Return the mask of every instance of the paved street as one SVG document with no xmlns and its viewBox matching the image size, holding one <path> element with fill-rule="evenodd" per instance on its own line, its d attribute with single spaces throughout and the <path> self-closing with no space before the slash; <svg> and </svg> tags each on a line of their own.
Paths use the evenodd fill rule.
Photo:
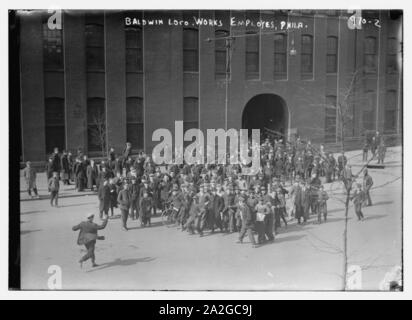
<svg viewBox="0 0 412 320">
<path fill-rule="evenodd" d="M 333 248 L 342 248 L 342 235 L 344 223 L 343 193 L 339 183 L 324 186 L 333 198 L 328 202 L 329 218 L 326 224 L 316 225 L 314 216 L 308 225 L 299 226 L 293 221 L 287 230 L 282 229 L 274 243 L 253 249 L 246 238 L 244 244 L 235 244 L 238 234 L 207 233 L 203 238 L 163 226 L 158 216 L 152 219 L 152 227 L 142 229 L 136 221 L 129 221 L 129 232 L 122 232 L 119 219 L 110 220 L 107 228 L 98 233 L 105 236 L 106 240 L 97 242 L 96 259 L 100 266 L 92 269 L 88 260 L 81 270 L 77 261 L 86 251 L 76 244 L 78 233 L 72 231 L 71 227 L 83 220 L 87 212 L 98 212 L 98 197 L 90 192 L 76 197 L 72 185 L 62 192 L 66 196 L 59 200 L 60 208 L 51 208 L 48 199 L 29 200 L 22 191 L 21 212 L 21 282 L 23 289 L 47 289 L 49 265 L 59 265 L 62 270 L 62 288 L 67 290 L 74 289 L 95 289 L 160 290 L 164 289 L 193 290 L 339 290 L 341 283 L 342 255 Z M 374 206 L 364 208 L 365 222 L 358 222 L 351 206 L 349 214 L 348 238 L 350 259 L 349 264 L 357 264 L 364 268 L 362 275 L 363 290 L 377 290 L 380 281 L 393 266 L 401 265 L 402 241 L 402 186 L 401 147 L 388 148 L 385 169 L 369 169 L 375 183 L 371 194 Z M 348 153 L 355 174 L 360 168 L 360 151 Z M 47 195 L 44 182 L 39 181 L 40 194 Z"/>
</svg>

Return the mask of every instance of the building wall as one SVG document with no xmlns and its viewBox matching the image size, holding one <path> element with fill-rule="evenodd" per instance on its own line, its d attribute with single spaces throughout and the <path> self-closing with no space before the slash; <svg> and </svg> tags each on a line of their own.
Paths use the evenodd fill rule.
<svg viewBox="0 0 412 320">
<path fill-rule="evenodd" d="M 175 120 L 183 120 L 184 97 L 198 98 L 199 108 L 199 127 L 204 130 L 210 128 L 241 128 L 243 110 L 249 100 L 259 94 L 278 94 L 286 103 L 288 111 L 288 129 L 316 142 L 323 142 L 325 138 L 325 106 L 326 96 L 336 96 L 338 104 L 354 72 L 363 66 L 364 37 L 374 36 L 377 40 L 377 73 L 364 75 L 355 90 L 357 97 L 353 110 L 353 117 L 348 126 L 348 137 L 358 137 L 364 132 L 362 115 L 365 105 L 365 92 L 375 93 L 375 109 L 374 129 L 384 132 L 386 95 L 388 90 L 396 90 L 398 114 L 395 133 L 401 133 L 402 105 L 401 71 L 395 74 L 387 74 L 386 69 L 387 42 L 389 37 L 395 37 L 402 42 L 402 20 L 390 20 L 387 10 L 379 13 L 381 29 L 367 24 L 355 32 L 347 27 L 348 15 L 328 16 L 322 11 L 314 14 L 290 13 L 287 20 L 298 22 L 303 21 L 307 28 L 288 32 L 288 53 L 292 47 L 292 39 L 297 55 L 287 55 L 287 79 L 276 80 L 274 76 L 274 48 L 273 35 L 264 30 L 260 33 L 259 74 L 255 79 L 248 79 L 245 68 L 246 38 L 238 37 L 232 43 L 231 74 L 228 86 L 228 99 L 227 118 L 225 108 L 226 86 L 225 79 L 215 79 L 215 42 L 204 40 L 215 37 L 215 28 L 206 25 L 198 27 L 199 49 L 199 70 L 194 72 L 183 72 L 183 27 L 168 27 L 167 19 L 182 19 L 182 11 L 159 11 L 129 12 L 128 15 L 143 17 L 147 19 L 164 19 L 165 25 L 143 27 L 143 71 L 135 73 L 126 72 L 126 56 L 124 12 L 116 11 L 101 12 L 104 16 L 104 47 L 105 65 L 104 72 L 88 72 L 86 66 L 85 29 L 85 12 L 72 10 L 63 12 L 63 42 L 64 70 L 60 72 L 48 72 L 43 69 L 43 45 L 41 12 L 32 11 L 29 15 L 20 14 L 21 24 L 21 98 L 24 160 L 40 161 L 45 159 L 45 119 L 44 102 L 46 97 L 60 97 L 64 99 L 65 109 L 65 148 L 74 151 L 80 146 L 87 151 L 87 99 L 97 97 L 104 98 L 105 105 L 108 146 L 113 146 L 120 153 L 127 138 L 126 127 L 126 99 L 131 96 L 143 99 L 144 117 L 144 148 L 148 153 L 157 142 L 152 142 L 152 132 L 158 128 L 167 128 L 173 132 Z M 313 61 L 314 75 L 312 79 L 301 80 L 301 34 L 311 34 L 314 40 Z M 327 36 L 335 36 L 338 40 L 338 65 L 336 73 L 326 74 Z M 243 34 L 248 30 L 243 26 L 231 27 L 230 34 Z M 214 19 L 215 11 L 199 11 L 199 17 Z M 229 14 L 240 20 L 245 18 L 245 12 L 235 10 Z M 264 10 L 260 14 L 261 19 L 272 18 L 273 13 Z"/>
</svg>

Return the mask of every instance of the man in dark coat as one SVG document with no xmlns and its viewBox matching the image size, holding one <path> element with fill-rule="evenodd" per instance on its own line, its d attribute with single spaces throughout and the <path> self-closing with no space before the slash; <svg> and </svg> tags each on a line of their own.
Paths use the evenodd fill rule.
<svg viewBox="0 0 412 320">
<path fill-rule="evenodd" d="M 70 174 L 70 165 L 67 153 L 64 149 L 61 158 L 61 177 L 65 185 L 70 185 L 70 180 L 69 182 Z"/>
<path fill-rule="evenodd" d="M 128 230 L 127 225 L 127 221 L 128 217 L 129 209 L 131 205 L 132 199 L 129 189 L 129 185 L 127 181 L 125 181 L 124 184 L 123 189 L 119 192 L 117 200 L 120 206 L 122 222 L 122 228 L 123 232 Z"/>
<path fill-rule="evenodd" d="M 93 222 L 94 214 L 89 214 L 86 216 L 86 220 L 75 226 L 71 229 L 74 231 L 80 230 L 77 242 L 78 245 L 85 245 L 87 252 L 79 261 L 81 268 L 83 263 L 89 259 L 91 259 L 92 263 L 92 267 L 96 267 L 98 266 L 95 261 L 95 246 L 97 238 L 98 239 L 103 241 L 104 237 L 98 237 L 98 230 L 101 230 L 105 228 L 108 222 L 106 218 L 103 222 L 101 226 Z"/>
<path fill-rule="evenodd" d="M 303 218 L 305 222 L 304 211 L 302 205 L 303 192 L 302 187 L 302 182 L 299 182 L 294 185 L 291 193 L 294 197 L 295 214 L 295 218 L 298 220 L 298 224 L 301 224 L 301 219 Z"/>
<path fill-rule="evenodd" d="M 99 188 L 98 193 L 98 197 L 100 202 L 99 205 L 99 210 L 101 220 L 104 212 L 105 219 L 106 217 L 107 219 L 109 209 L 110 207 L 111 200 L 110 193 L 110 188 L 108 184 L 107 178 Z"/>
<path fill-rule="evenodd" d="M 139 213 L 140 201 L 139 203 L 140 197 L 140 183 L 137 178 L 138 177 L 133 176 L 131 179 L 130 194 L 131 192 L 131 202 L 130 213 L 132 220 L 135 220 L 139 218 Z"/>
<path fill-rule="evenodd" d="M 214 231 L 215 226 L 219 228 L 222 232 L 224 231 L 223 222 L 223 211 L 225 207 L 225 203 L 223 198 L 222 195 L 223 190 L 221 190 L 219 186 L 218 189 L 213 189 L 212 192 L 212 196 L 211 200 L 212 206 L 212 212 L 211 212 L 214 216 L 213 223 L 214 224 L 210 226 L 212 231 L 213 233 Z"/>
<path fill-rule="evenodd" d="M 54 152 L 52 156 L 52 166 L 53 172 L 58 172 L 58 176 L 60 174 L 61 168 L 61 161 L 58 148 L 54 148 Z"/>
<path fill-rule="evenodd" d="M 85 186 L 86 172 L 86 168 L 84 163 L 78 158 L 76 161 L 77 162 L 75 174 L 76 176 L 76 185 L 77 191 L 84 191 Z"/>
</svg>

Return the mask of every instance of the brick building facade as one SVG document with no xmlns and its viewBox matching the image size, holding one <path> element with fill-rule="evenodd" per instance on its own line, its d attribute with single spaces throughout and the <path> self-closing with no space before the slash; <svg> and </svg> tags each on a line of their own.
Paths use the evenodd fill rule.
<svg viewBox="0 0 412 320">
<path fill-rule="evenodd" d="M 395 11 L 363 11 L 359 21 L 360 28 L 348 28 L 348 18 L 353 15 L 341 10 L 225 11 L 89 11 L 65 10 L 61 15 L 62 28 L 52 29 L 48 24 L 51 14 L 46 11 L 19 11 L 20 98 L 22 145 L 22 160 L 43 161 L 55 146 L 74 151 L 80 147 L 91 155 L 98 155 L 101 149 L 100 137 L 97 130 L 101 124 L 105 126 L 106 147 L 113 146 L 120 153 L 126 141 L 131 141 L 135 149 L 150 151 L 156 143 L 151 140 L 153 131 L 159 128 L 167 128 L 173 132 L 175 120 L 183 120 L 185 128 L 267 128 L 279 131 L 288 136 L 295 133 L 318 142 L 337 143 L 339 139 L 338 106 L 346 103 L 347 122 L 345 135 L 348 140 L 360 138 L 366 130 L 378 130 L 385 134 L 402 135 L 402 14 Z M 284 21 L 294 27 L 284 30 L 233 23 L 246 20 L 255 21 L 274 21 L 277 27 Z M 167 21 L 194 21 L 193 17 L 222 21 L 216 26 L 190 24 L 186 26 L 169 25 Z M 126 24 L 126 17 L 141 21 L 164 21 L 159 25 Z M 350 88 L 351 100 L 345 100 L 346 89 Z M 233 40 L 225 41 L 217 38 L 234 35 Z"/>
</svg>

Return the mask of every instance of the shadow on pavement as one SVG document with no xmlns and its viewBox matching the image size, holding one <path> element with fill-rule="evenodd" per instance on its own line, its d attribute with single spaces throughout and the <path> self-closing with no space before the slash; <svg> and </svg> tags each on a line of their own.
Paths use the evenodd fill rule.
<svg viewBox="0 0 412 320">
<path fill-rule="evenodd" d="M 124 259 L 118 258 L 115 260 L 111 262 L 102 264 L 98 267 L 94 269 L 86 271 L 88 272 L 92 272 L 97 271 L 108 268 L 118 266 L 128 266 L 136 264 L 140 262 L 149 262 L 155 260 L 155 258 L 149 257 L 142 257 L 144 258 Z"/>
<path fill-rule="evenodd" d="M 370 207 L 372 207 L 378 205 L 385 205 L 394 203 L 394 201 L 381 201 L 379 202 L 373 203 L 373 206 Z"/>
<path fill-rule="evenodd" d="M 271 245 L 275 245 L 283 242 L 294 241 L 300 240 L 301 239 L 305 237 L 307 235 L 290 235 L 292 236 L 288 236 L 280 238 L 275 236 L 275 238 L 274 242 L 267 242 L 258 246 L 258 248 Z"/>
<path fill-rule="evenodd" d="M 368 216 L 370 215 L 365 215 L 364 220 L 367 221 L 372 220 L 379 219 L 387 217 L 387 215 L 374 215 Z"/>
<path fill-rule="evenodd" d="M 24 235 L 29 234 L 34 232 L 43 231 L 40 229 L 36 229 L 32 230 L 21 230 L 20 235 Z"/>
<path fill-rule="evenodd" d="M 81 206 L 89 204 L 94 204 L 97 202 L 89 202 L 85 203 L 76 204 L 66 205 L 60 205 L 58 206 L 62 208 L 65 207 L 70 207 Z"/>
<path fill-rule="evenodd" d="M 21 212 L 21 215 L 25 215 L 38 213 L 47 212 L 44 210 L 35 210 L 37 211 L 33 211 Z"/>
</svg>

